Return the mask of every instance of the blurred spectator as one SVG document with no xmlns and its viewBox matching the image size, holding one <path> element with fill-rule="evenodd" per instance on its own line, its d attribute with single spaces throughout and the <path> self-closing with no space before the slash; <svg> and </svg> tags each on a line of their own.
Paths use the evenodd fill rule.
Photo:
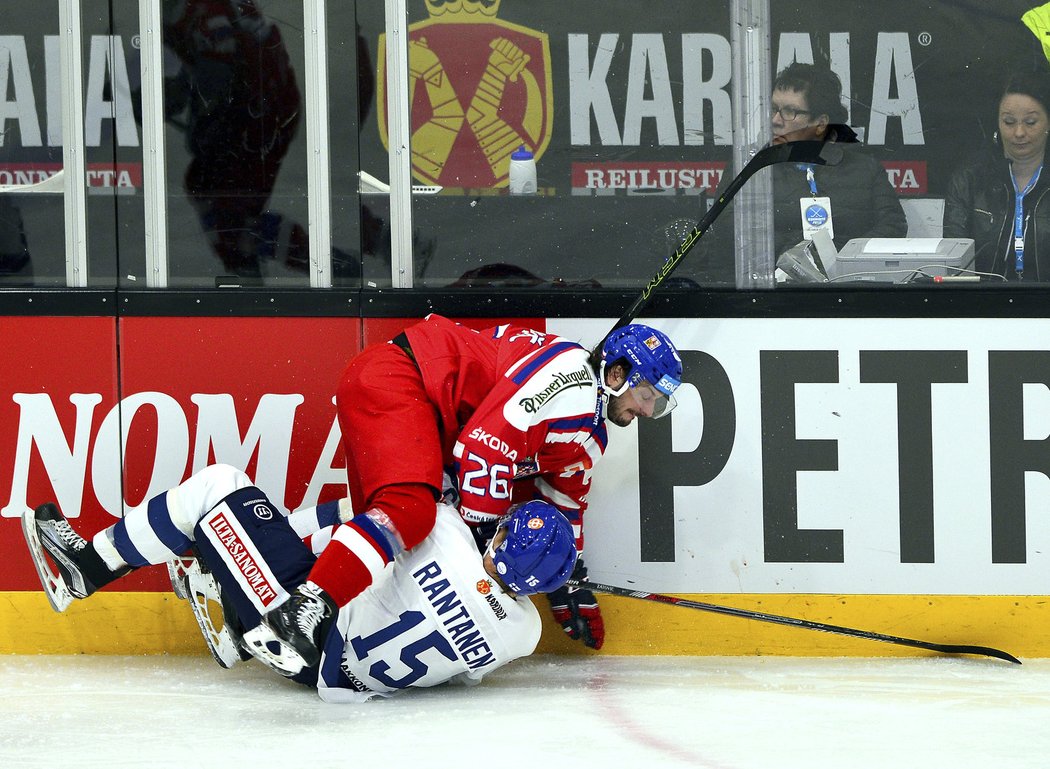
<svg viewBox="0 0 1050 769">
<path fill-rule="evenodd" d="M 294 269 L 305 270 L 308 265 L 307 233 L 302 225 L 266 209 L 282 162 L 299 126 L 301 100 L 291 63 L 277 26 L 260 13 L 253 0 L 164 0 L 164 40 L 167 56 L 164 90 L 166 119 L 183 130 L 191 159 L 184 176 L 184 185 L 211 245 L 229 275 L 259 277 L 261 260 L 280 259 Z"/>
<path fill-rule="evenodd" d="M 1050 89 L 1046 72 L 1023 72 L 1010 76 L 997 102 L 996 129 L 987 152 L 956 172 L 951 179 L 945 205 L 944 236 L 973 238 L 975 242 L 975 270 L 997 274 L 1009 280 L 1050 281 L 1050 203 L 1041 205 L 1050 187 L 1050 178 L 1042 173 L 1045 149 L 1050 128 Z"/>
</svg>

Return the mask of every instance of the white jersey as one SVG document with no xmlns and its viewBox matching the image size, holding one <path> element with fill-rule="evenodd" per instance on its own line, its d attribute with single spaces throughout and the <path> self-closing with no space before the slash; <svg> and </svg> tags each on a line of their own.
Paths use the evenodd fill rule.
<svg viewBox="0 0 1050 769">
<path fill-rule="evenodd" d="M 336 627 L 323 651 L 317 687 L 322 699 L 332 702 L 362 702 L 376 696 L 389 696 L 408 686 L 428 687 L 451 681 L 472 684 L 504 664 L 533 652 L 539 640 L 541 628 L 539 614 L 528 597 L 511 597 L 487 574 L 473 537 L 455 508 L 439 503 L 434 529 L 422 543 L 396 557 L 390 578 L 362 592 L 340 611 Z"/>
</svg>

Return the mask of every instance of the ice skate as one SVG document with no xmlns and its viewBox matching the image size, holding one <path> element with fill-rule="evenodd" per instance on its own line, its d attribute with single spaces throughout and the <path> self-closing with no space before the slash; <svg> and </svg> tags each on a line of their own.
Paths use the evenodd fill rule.
<svg viewBox="0 0 1050 769">
<path fill-rule="evenodd" d="M 76 599 L 86 598 L 119 575 L 108 569 L 86 539 L 78 535 L 54 503 L 46 503 L 31 511 L 26 510 L 22 517 L 22 526 L 25 539 L 42 585 L 50 603 L 56 612 L 62 612 Z"/>
<path fill-rule="evenodd" d="M 244 634 L 244 641 L 251 654 L 281 674 L 289 677 L 317 664 L 320 659 L 320 648 L 332 623 L 337 618 L 338 608 L 326 593 L 313 583 L 307 582 L 299 587 L 283 604 L 264 615 L 261 625 Z"/>
<path fill-rule="evenodd" d="M 252 658 L 243 645 L 243 632 L 233 607 L 226 599 L 224 593 L 211 572 L 196 556 L 184 556 L 167 562 L 168 571 L 176 597 L 187 600 L 212 656 L 221 667 L 229 669 L 239 662 Z"/>
</svg>

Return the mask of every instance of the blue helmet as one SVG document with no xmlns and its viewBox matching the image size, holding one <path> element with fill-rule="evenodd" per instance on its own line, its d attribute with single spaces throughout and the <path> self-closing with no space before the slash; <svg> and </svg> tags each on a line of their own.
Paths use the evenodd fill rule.
<svg viewBox="0 0 1050 769">
<path fill-rule="evenodd" d="M 658 418 L 667 414 L 677 405 L 673 394 L 682 382 L 682 363 L 675 346 L 665 334 L 651 327 L 641 324 L 629 324 L 612 331 L 603 343 L 599 379 L 604 384 L 606 367 L 624 358 L 630 365 L 627 380 L 618 390 L 609 390 L 610 394 L 616 396 L 624 394 L 629 387 L 651 386 L 655 400 L 652 418 Z"/>
<path fill-rule="evenodd" d="M 562 513 L 549 503 L 535 500 L 520 506 L 500 523 L 499 529 L 507 529 L 507 535 L 499 545 L 494 548 L 491 541 L 487 553 L 491 554 L 500 579 L 518 595 L 551 592 L 561 587 L 573 572 L 577 558 L 577 554 L 572 526 Z"/>
</svg>

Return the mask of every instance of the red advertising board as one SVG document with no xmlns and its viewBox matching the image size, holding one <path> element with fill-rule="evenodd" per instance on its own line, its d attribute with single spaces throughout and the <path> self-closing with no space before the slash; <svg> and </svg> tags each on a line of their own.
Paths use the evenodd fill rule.
<svg viewBox="0 0 1050 769">
<path fill-rule="evenodd" d="M 98 453 L 93 440 L 118 401 L 116 320 L 112 318 L 7 317 L 0 319 L 5 348 L 0 404 L 0 515 L 0 590 L 39 589 L 39 584 L 24 545 L 18 518 L 27 499 L 34 505 L 55 498 L 57 485 L 77 490 L 66 495 L 71 507 L 84 509 L 84 524 L 94 530 L 103 520 L 90 481 L 90 467 L 108 461 Z"/>
<path fill-rule="evenodd" d="M 208 462 L 228 462 L 246 470 L 277 504 L 290 508 L 340 496 L 345 478 L 332 399 L 340 372 L 362 344 L 360 318 L 124 318 L 119 321 L 119 372 L 116 322 L 108 318 L 4 318 L 3 323 L 11 361 L 0 394 L 0 455 L 5 457 L 0 489 L 4 516 L 0 521 L 0 556 L 8 566 L 0 571 L 0 590 L 39 589 L 24 547 L 17 517 L 23 509 L 55 499 L 84 535 L 110 525 L 123 510 L 175 485 Z M 121 583 L 121 589 L 163 590 L 168 587 L 163 569 L 150 569 Z"/>
</svg>

